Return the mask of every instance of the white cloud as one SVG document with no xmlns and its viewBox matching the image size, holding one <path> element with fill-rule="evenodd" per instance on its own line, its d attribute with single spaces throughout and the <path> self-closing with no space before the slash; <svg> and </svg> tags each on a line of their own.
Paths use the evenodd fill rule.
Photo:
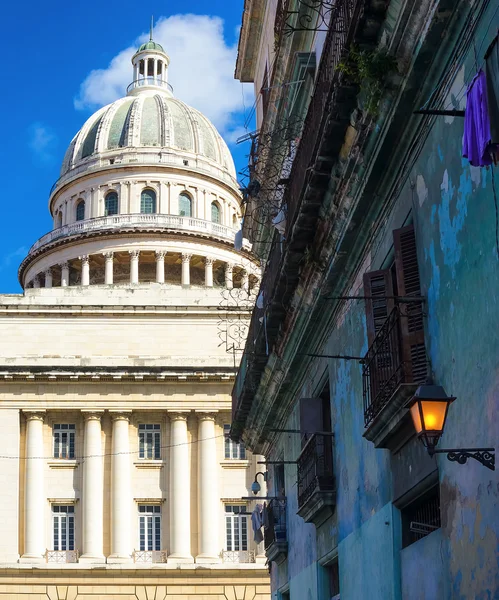
<svg viewBox="0 0 499 600">
<path fill-rule="evenodd" d="M 250 107 L 252 103 L 252 87 L 248 84 L 243 85 L 234 79 L 234 74 L 237 51 L 237 43 L 229 45 L 225 42 L 223 34 L 223 20 L 218 17 L 184 14 L 160 19 L 154 28 L 154 40 L 163 45 L 171 60 L 169 71 L 169 81 L 173 85 L 176 97 L 199 110 L 213 122 L 223 135 L 233 140 L 232 130 L 239 128 L 244 119 L 243 114 L 243 93 L 246 107 Z M 130 60 L 138 45 L 148 39 L 148 35 L 144 34 L 139 36 L 134 44 L 118 53 L 111 61 L 107 68 L 92 71 L 82 83 L 74 105 L 79 109 L 96 108 L 105 105 L 124 95 L 126 87 L 132 78 L 132 69 Z"/>
<path fill-rule="evenodd" d="M 57 146 L 57 137 L 51 128 L 39 122 L 35 122 L 30 125 L 28 129 L 29 140 L 28 144 L 36 160 L 44 164 L 48 164 L 54 161 L 55 157 L 54 153 Z"/>
<path fill-rule="evenodd" d="M 18 263 L 18 259 L 25 257 L 28 251 L 28 247 L 22 246 L 7 254 L 2 256 L 0 263 L 0 271 L 4 270 L 10 266 L 14 260 Z"/>
</svg>

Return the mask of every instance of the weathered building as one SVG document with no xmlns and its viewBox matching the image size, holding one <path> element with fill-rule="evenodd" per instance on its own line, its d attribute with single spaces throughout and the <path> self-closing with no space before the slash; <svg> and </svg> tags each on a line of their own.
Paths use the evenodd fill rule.
<svg viewBox="0 0 499 600">
<path fill-rule="evenodd" d="M 266 550 L 271 566 L 273 597 L 280 600 L 324 599 L 360 600 L 499 598 L 499 490 L 495 473 L 471 458 L 464 465 L 447 459 L 446 453 L 431 457 L 416 436 L 408 408 L 418 387 L 430 377 L 456 399 L 450 408 L 441 446 L 448 448 L 494 448 L 499 444 L 499 346 L 495 332 L 495 309 L 499 294 L 498 193 L 496 166 L 474 167 L 464 158 L 462 142 L 467 88 L 482 67 L 499 25 L 499 10 L 495 2 L 442 1 L 308 0 L 246 0 L 235 76 L 244 81 L 253 81 L 258 95 L 257 116 L 246 197 L 245 232 L 266 265 L 244 355 L 233 392 L 232 437 L 268 458 L 267 479 L 273 522 L 266 531 Z"/>
</svg>

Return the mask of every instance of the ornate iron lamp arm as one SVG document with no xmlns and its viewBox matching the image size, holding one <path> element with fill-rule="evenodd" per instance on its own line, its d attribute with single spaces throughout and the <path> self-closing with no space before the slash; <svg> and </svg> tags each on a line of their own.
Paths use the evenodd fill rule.
<svg viewBox="0 0 499 600">
<path fill-rule="evenodd" d="M 434 449 L 433 453 L 447 454 L 448 461 L 457 462 L 460 464 L 465 464 L 469 458 L 473 458 L 489 469 L 495 471 L 495 448 L 465 448 L 463 449 Z"/>
</svg>

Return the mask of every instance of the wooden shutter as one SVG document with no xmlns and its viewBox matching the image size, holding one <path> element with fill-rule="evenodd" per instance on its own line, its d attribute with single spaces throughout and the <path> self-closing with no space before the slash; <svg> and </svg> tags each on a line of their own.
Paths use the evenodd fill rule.
<svg viewBox="0 0 499 600">
<path fill-rule="evenodd" d="M 364 288 L 364 294 L 367 298 L 365 302 L 366 317 L 368 340 L 369 347 L 371 347 L 375 337 L 394 307 L 392 275 L 390 269 L 374 271 L 365 273 L 363 278 Z"/>
<path fill-rule="evenodd" d="M 400 303 L 400 310 L 401 316 L 400 323 L 402 350 L 402 357 L 406 382 L 424 383 L 427 376 L 427 362 L 424 338 L 423 307 L 422 302 Z M 421 296 L 420 279 L 417 257 L 416 239 L 413 224 L 393 231 L 395 254 L 395 262 L 397 282 L 397 295 L 402 297 Z"/>
</svg>

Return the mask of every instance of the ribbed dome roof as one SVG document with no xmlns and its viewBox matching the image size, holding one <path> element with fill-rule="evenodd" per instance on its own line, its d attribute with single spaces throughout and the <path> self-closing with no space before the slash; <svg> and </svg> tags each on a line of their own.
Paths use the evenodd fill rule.
<svg viewBox="0 0 499 600">
<path fill-rule="evenodd" d="M 212 123 L 198 111 L 166 93 L 143 90 L 138 95 L 124 97 L 102 108 L 90 117 L 73 139 L 65 155 L 61 170 L 61 176 L 97 154 L 122 148 L 135 148 L 139 151 L 154 148 L 161 150 L 198 155 L 218 163 L 220 167 L 236 179 L 236 171 L 229 149 Z"/>
<path fill-rule="evenodd" d="M 154 42 L 153 40 L 149 40 L 149 41 L 143 44 L 138 48 L 137 52 L 140 52 L 146 50 L 155 50 L 159 51 L 164 52 L 164 50 L 162 46 L 158 43 Z"/>
</svg>

